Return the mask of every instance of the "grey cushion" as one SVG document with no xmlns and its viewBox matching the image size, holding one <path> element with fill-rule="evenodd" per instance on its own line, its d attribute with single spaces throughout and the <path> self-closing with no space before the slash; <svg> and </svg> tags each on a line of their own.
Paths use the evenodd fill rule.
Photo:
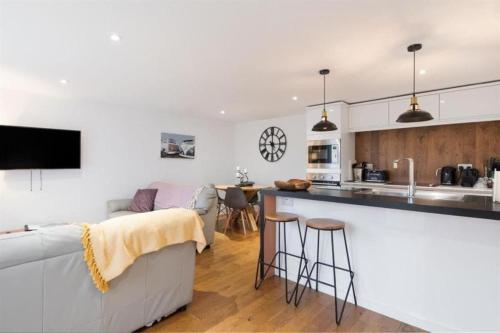
<svg viewBox="0 0 500 333">
<path fill-rule="evenodd" d="M 198 196 L 195 206 L 195 208 L 199 208 L 204 209 L 208 211 L 210 208 L 212 204 L 213 198 L 214 200 L 217 196 L 216 190 L 213 184 L 211 184 L 204 187 L 204 188 Z"/>
<path fill-rule="evenodd" d="M 108 215 L 114 212 L 119 211 L 124 211 L 129 210 L 129 207 L 132 201 L 132 199 L 114 199 L 116 200 L 111 200 L 107 202 L 107 209 Z"/>
</svg>

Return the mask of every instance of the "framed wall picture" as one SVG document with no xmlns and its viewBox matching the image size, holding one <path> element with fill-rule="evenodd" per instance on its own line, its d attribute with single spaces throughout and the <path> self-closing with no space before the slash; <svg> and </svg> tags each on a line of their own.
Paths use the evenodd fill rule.
<svg viewBox="0 0 500 333">
<path fill-rule="evenodd" d="M 191 135 L 178 134 L 172 133 L 165 133 L 161 132 L 161 158 L 175 158 L 194 159 L 195 155 L 195 136 Z"/>
</svg>

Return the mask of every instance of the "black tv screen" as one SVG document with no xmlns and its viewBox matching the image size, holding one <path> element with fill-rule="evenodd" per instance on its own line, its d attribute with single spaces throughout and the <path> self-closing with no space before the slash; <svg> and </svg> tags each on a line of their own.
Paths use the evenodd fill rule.
<svg viewBox="0 0 500 333">
<path fill-rule="evenodd" d="M 81 137 L 80 131 L 24 127 L 10 126 L 6 126 L 0 125 L 0 170 L 23 169 L 79 169 L 81 161 L 80 145 Z"/>
</svg>

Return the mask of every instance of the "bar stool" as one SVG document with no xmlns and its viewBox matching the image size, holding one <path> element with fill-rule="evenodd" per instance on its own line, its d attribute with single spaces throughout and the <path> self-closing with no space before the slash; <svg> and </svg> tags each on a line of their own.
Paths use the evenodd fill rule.
<svg viewBox="0 0 500 333">
<path fill-rule="evenodd" d="M 262 247 L 259 252 L 255 281 L 255 289 L 259 289 L 266 276 L 271 268 L 274 268 L 278 270 L 279 277 L 281 277 L 283 270 L 285 278 L 285 298 L 287 303 L 290 303 L 298 288 L 294 287 L 289 298 L 287 265 L 288 261 L 286 257 L 291 256 L 301 260 L 304 257 L 303 252 L 300 256 L 287 252 L 286 225 L 290 223 L 297 223 L 301 245 L 303 241 L 299 220 L 299 216 L 289 213 L 275 213 L 273 214 L 266 214 L 264 218 L 266 222 L 261 226 L 263 235 L 265 231 L 265 225 L 268 223 L 276 223 L 278 227 L 278 250 L 274 255 L 270 263 L 264 262 Z M 283 233 L 284 251 L 281 250 L 281 226 L 283 223 Z M 262 278 L 259 278 L 260 266 L 264 267 L 267 266 Z M 284 267 L 282 269 L 281 260 L 282 255 L 284 255 Z M 276 258 L 278 258 L 278 266 L 275 265 Z"/>
<path fill-rule="evenodd" d="M 320 283 L 334 288 L 335 304 L 335 317 L 337 325 L 340 324 L 351 288 L 352 290 L 355 304 L 357 307 L 357 301 L 353 283 L 354 273 L 351 268 L 350 261 L 345 232 L 345 223 L 337 220 L 325 218 L 314 218 L 306 220 L 305 238 L 302 244 L 302 257 L 300 261 L 295 296 L 295 306 L 298 306 L 301 300 L 307 285 L 312 281 L 316 282 L 315 290 L 318 291 L 318 284 Z M 348 269 L 336 266 L 335 262 L 334 239 L 334 232 L 342 230 L 347 260 Z M 336 270 L 341 270 L 349 273 L 350 277 L 350 282 L 339 316 L 338 311 Z M 305 254 L 305 245 L 306 245 L 308 229 L 313 229 L 317 231 L 316 261 L 311 268 L 309 272 L 307 272 L 307 260 Z M 332 264 L 323 263 L 319 261 L 320 232 L 330 232 L 330 236 L 332 253 Z M 322 265 L 333 269 L 333 285 L 329 283 L 319 280 L 319 266 Z M 299 295 L 299 281 L 303 278 L 307 278 L 306 284 L 303 288 Z M 316 268 L 316 278 L 312 278 L 313 273 Z M 304 269 L 302 266 L 304 261 Z M 304 275 L 304 271 L 307 273 Z"/>
</svg>

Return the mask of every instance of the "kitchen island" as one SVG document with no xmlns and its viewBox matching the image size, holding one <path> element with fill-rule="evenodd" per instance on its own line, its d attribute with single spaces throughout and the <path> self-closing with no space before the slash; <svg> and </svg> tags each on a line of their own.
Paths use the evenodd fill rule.
<svg viewBox="0 0 500 333">
<path fill-rule="evenodd" d="M 300 216 L 303 229 L 305 219 L 315 217 L 335 218 L 345 222 L 351 260 L 355 274 L 355 285 L 359 305 L 427 330 L 465 330 L 469 331 L 488 330 L 500 331 L 500 204 L 493 203 L 491 197 L 465 195 L 461 200 L 439 200 L 427 197 L 411 199 L 403 197 L 369 194 L 363 189 L 348 189 L 339 190 L 315 189 L 304 192 L 292 192 L 268 189 L 262 191 L 261 210 L 261 244 L 266 262 L 270 260 L 276 248 L 276 234 L 273 224 L 264 225 L 263 214 L 277 211 L 294 213 Z M 296 225 L 287 229 L 288 251 L 300 255 L 300 243 Z M 315 260 L 316 233 L 309 233 L 306 247 L 306 257 Z M 336 259 L 341 267 L 346 265 L 341 238 L 335 238 Z M 299 260 L 289 259 L 289 279 L 296 280 Z M 326 241 L 321 243 L 322 262 L 330 262 L 330 244 Z M 348 276 L 339 275 L 337 282 L 340 295 L 344 295 L 348 284 Z M 320 279 L 331 282 L 331 270 L 325 268 L 320 271 Z M 333 295 L 333 288 L 320 285 L 320 291 Z"/>
</svg>

